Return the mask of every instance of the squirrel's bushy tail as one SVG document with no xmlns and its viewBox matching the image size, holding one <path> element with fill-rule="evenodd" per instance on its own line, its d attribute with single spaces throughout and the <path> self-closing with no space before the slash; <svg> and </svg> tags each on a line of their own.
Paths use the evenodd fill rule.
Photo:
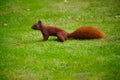
<svg viewBox="0 0 120 80">
<path fill-rule="evenodd" d="M 81 39 L 91 39 L 104 38 L 106 37 L 105 33 L 103 32 L 99 29 L 95 27 L 89 26 L 83 26 L 85 27 L 81 27 L 77 29 L 73 32 L 68 34 L 68 38 Z"/>
</svg>

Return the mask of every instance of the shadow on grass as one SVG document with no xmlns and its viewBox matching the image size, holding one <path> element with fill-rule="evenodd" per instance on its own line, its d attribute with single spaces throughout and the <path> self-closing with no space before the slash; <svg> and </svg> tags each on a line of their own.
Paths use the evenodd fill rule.
<svg viewBox="0 0 120 80">
<path fill-rule="evenodd" d="M 22 43 L 27 44 L 40 43 L 53 42 L 60 42 L 61 44 L 61 42 L 57 40 L 59 39 L 49 39 L 45 41 L 41 39 L 37 40 L 29 40 L 21 42 Z"/>
</svg>

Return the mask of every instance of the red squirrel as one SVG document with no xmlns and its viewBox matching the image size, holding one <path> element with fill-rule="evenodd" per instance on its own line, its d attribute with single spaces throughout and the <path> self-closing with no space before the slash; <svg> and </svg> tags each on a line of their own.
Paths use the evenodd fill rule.
<svg viewBox="0 0 120 80">
<path fill-rule="evenodd" d="M 43 25 L 41 21 L 38 21 L 37 23 L 32 26 L 32 29 L 36 30 L 40 30 L 43 36 L 43 40 L 45 41 L 48 40 L 49 36 L 57 36 L 58 40 L 62 42 L 65 42 L 63 41 L 67 40 L 68 33 L 64 30 L 63 29 L 52 26 L 47 26 Z"/>
<path fill-rule="evenodd" d="M 44 41 L 48 40 L 48 37 L 51 36 L 57 36 L 58 40 L 62 42 L 65 42 L 63 41 L 67 40 L 67 38 L 82 39 L 91 39 L 104 38 L 105 36 L 104 32 L 103 32 L 95 27 L 91 26 L 84 26 L 77 29 L 73 32 L 72 33 L 68 33 L 64 30 L 63 29 L 52 26 L 47 26 L 43 25 L 41 21 L 38 21 L 37 23 L 32 26 L 32 29 L 36 30 L 40 30 L 41 31 L 43 36 L 43 40 L 46 40 Z"/>
</svg>

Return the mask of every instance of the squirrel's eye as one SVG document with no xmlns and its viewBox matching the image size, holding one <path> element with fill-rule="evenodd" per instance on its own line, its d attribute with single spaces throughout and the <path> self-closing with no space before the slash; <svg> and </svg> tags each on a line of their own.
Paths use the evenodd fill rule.
<svg viewBox="0 0 120 80">
<path fill-rule="evenodd" d="M 36 25 L 37 28 L 39 28 L 39 25 Z"/>
</svg>

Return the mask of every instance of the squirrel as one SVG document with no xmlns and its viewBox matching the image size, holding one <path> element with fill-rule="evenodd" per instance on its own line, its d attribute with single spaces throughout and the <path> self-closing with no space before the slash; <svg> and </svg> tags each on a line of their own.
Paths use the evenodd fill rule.
<svg viewBox="0 0 120 80">
<path fill-rule="evenodd" d="M 42 32 L 43 38 L 44 41 L 48 40 L 49 36 L 57 36 L 58 40 L 62 42 L 63 42 L 69 38 L 78 39 L 92 39 L 105 38 L 105 33 L 103 32 L 99 29 L 95 27 L 91 26 L 83 26 L 75 30 L 74 32 L 70 33 L 69 33 L 64 30 L 63 29 L 52 26 L 47 26 L 43 25 L 41 21 L 40 20 L 32 26 L 32 29 L 36 30 L 40 30 Z"/>
<path fill-rule="evenodd" d="M 48 40 L 49 36 L 57 36 L 57 37 L 60 42 L 65 42 L 63 41 L 67 40 L 68 33 L 64 30 L 60 28 L 52 26 L 47 26 L 43 25 L 41 21 L 40 20 L 32 26 L 32 29 L 36 30 L 40 30 L 43 36 L 43 40 L 45 41 Z"/>
</svg>

